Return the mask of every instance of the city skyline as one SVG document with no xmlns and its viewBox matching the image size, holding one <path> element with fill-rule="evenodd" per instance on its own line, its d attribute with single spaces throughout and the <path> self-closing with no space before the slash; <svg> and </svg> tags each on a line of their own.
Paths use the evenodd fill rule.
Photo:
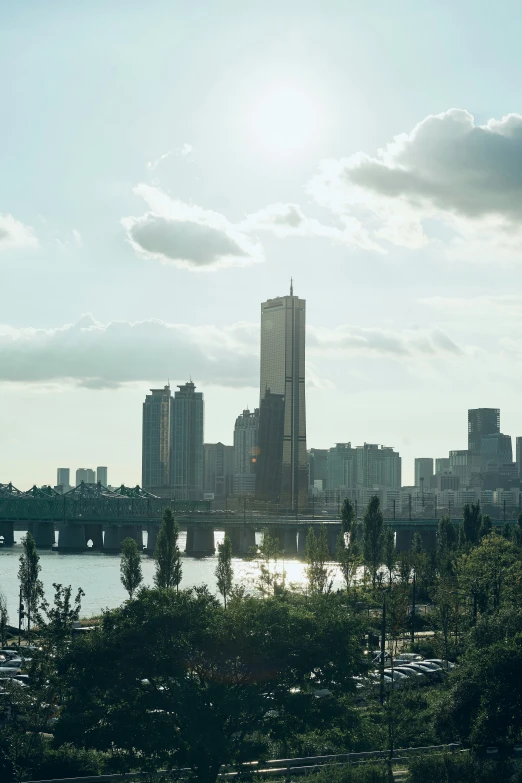
<svg viewBox="0 0 522 783">
<path fill-rule="evenodd" d="M 0 327 L 0 477 L 21 486 L 54 482 L 56 465 L 108 463 L 112 481 L 140 484 L 140 422 L 134 418 L 148 388 L 182 384 L 192 376 L 206 399 L 206 441 L 231 444 L 233 424 L 241 410 L 258 406 L 258 303 L 286 290 L 291 275 L 307 305 L 307 443 L 314 448 L 329 448 L 336 442 L 393 444 L 403 458 L 403 482 L 412 483 L 415 456 L 442 456 L 468 446 L 462 415 L 468 408 L 501 407 L 504 433 L 520 433 L 522 278 L 519 235 L 522 176 L 515 162 L 522 148 L 522 117 L 518 73 L 519 4 L 506 0 L 501 11 L 471 2 L 354 4 L 332 0 L 326 9 L 310 1 L 283 0 L 276 9 L 262 4 L 199 4 L 161 0 L 153 5 L 121 2 L 45 6 L 32 0 L 23 4 L 3 3 L 0 57 L 7 120 L 0 129 L 0 265 L 2 288 Z M 432 40 L 443 41 L 444 59 L 434 62 Z"/>
</svg>

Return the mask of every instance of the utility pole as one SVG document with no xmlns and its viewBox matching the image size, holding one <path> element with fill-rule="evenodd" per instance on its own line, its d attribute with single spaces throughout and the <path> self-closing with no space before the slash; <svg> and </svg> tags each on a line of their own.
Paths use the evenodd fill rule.
<svg viewBox="0 0 522 783">
<path fill-rule="evenodd" d="M 382 624 L 381 631 L 381 644 L 380 677 L 380 702 L 382 706 L 384 703 L 384 679 L 385 657 L 386 624 L 386 590 L 383 590 Z"/>
<path fill-rule="evenodd" d="M 23 602 L 22 589 L 20 586 L 19 599 L 19 607 L 18 612 L 19 616 L 18 635 L 18 646 L 21 647 L 21 631 L 23 618 L 25 617 L 25 608 Z"/>
</svg>

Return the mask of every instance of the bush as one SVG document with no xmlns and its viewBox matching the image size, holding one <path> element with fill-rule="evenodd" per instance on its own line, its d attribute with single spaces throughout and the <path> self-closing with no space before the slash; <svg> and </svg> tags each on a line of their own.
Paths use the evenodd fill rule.
<svg viewBox="0 0 522 783">
<path fill-rule="evenodd" d="M 470 753 L 460 753 L 446 754 L 438 756 L 427 756 L 410 759 L 409 768 L 408 783 L 517 783 L 522 780 L 511 761 L 502 762 L 488 761 L 480 761 Z"/>
<path fill-rule="evenodd" d="M 388 779 L 387 774 L 387 770 L 384 764 L 362 764 L 357 766 L 349 765 L 330 765 L 324 768 L 319 772 L 307 776 L 308 783 L 386 783 Z"/>
<path fill-rule="evenodd" d="M 39 761 L 33 765 L 32 774 L 33 780 L 42 780 L 99 775 L 103 772 L 103 756 L 96 751 L 77 748 L 70 744 L 65 744 L 57 748 L 47 747 Z"/>
</svg>

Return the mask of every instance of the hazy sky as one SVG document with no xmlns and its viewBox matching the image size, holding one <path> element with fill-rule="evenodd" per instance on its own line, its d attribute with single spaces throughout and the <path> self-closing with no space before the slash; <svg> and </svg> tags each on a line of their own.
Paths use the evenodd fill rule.
<svg viewBox="0 0 522 783">
<path fill-rule="evenodd" d="M 520 31 L 521 2 L 476 0 L 272 1 L 54 0 L 17 3 L 0 1 L 0 482 L 12 481 L 21 488 L 56 481 L 56 468 L 108 465 L 110 483 L 139 483 L 141 476 L 141 404 L 149 387 L 193 379 L 205 396 L 205 440 L 231 443 L 235 416 L 258 403 L 259 302 L 286 293 L 293 274 L 295 293 L 307 300 L 308 446 L 328 447 L 339 441 L 394 445 L 403 457 L 403 482 L 412 481 L 414 456 L 446 456 L 449 449 L 467 447 L 467 407 L 500 407 L 502 431 L 522 435 L 520 392 L 522 384 L 522 127 Z"/>
</svg>

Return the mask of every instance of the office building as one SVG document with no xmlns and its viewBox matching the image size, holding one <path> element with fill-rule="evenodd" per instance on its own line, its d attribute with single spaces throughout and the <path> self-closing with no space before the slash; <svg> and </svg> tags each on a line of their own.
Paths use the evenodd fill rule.
<svg viewBox="0 0 522 783">
<path fill-rule="evenodd" d="M 516 438 L 516 463 L 518 472 L 518 476 L 522 479 L 522 437 L 518 436 Z"/>
<path fill-rule="evenodd" d="M 204 444 L 203 450 L 204 456 L 203 491 L 205 496 L 213 495 L 213 499 L 218 503 L 223 503 L 233 492 L 234 446 L 227 446 L 220 442 L 213 444 Z"/>
<path fill-rule="evenodd" d="M 451 450 L 449 453 L 450 468 L 449 469 L 451 473 L 459 477 L 460 481 L 460 487 L 468 487 L 471 480 L 472 474 L 480 471 L 480 449 L 478 454 L 467 449 L 462 450 Z"/>
<path fill-rule="evenodd" d="M 259 434 L 258 438 L 259 450 L 256 465 L 256 498 L 268 502 L 280 503 L 281 481 L 283 462 L 283 443 L 285 427 L 285 395 L 280 395 L 267 391 L 261 401 L 259 419 Z"/>
<path fill-rule="evenodd" d="M 234 468 L 233 491 L 236 496 L 254 495 L 256 486 L 256 466 L 259 449 L 258 445 L 259 431 L 259 409 L 256 408 L 253 412 L 247 409 L 243 410 L 242 414 L 237 417 L 234 429 Z"/>
<path fill-rule="evenodd" d="M 427 490 L 431 488 L 431 481 L 434 474 L 434 463 L 433 458 L 415 458 L 414 464 L 415 486 Z"/>
<path fill-rule="evenodd" d="M 171 422 L 171 449 L 170 484 L 176 500 L 202 500 L 203 488 L 203 444 L 204 422 L 204 408 L 203 393 L 197 392 L 193 381 L 179 386 L 172 403 Z"/>
<path fill-rule="evenodd" d="M 327 451 L 327 486 L 329 490 L 338 491 L 344 491 L 357 488 L 357 450 L 349 443 L 338 443 Z"/>
<path fill-rule="evenodd" d="M 97 483 L 99 483 L 104 487 L 108 487 L 108 471 L 107 467 L 103 466 L 98 466 L 96 469 L 96 479 Z"/>
<path fill-rule="evenodd" d="M 326 490 L 328 486 L 327 476 L 328 468 L 328 449 L 321 449 L 311 448 L 308 452 L 308 465 L 309 487 L 319 490 Z"/>
<path fill-rule="evenodd" d="M 435 458 L 435 475 L 449 471 L 450 467 L 450 461 L 448 457 L 443 458 Z"/>
<path fill-rule="evenodd" d="M 401 457 L 392 447 L 380 446 L 376 444 L 366 444 L 356 448 L 357 456 L 357 486 L 371 488 L 376 487 L 401 488 Z"/>
<path fill-rule="evenodd" d="M 306 306 L 305 300 L 293 295 L 292 284 L 289 295 L 268 300 L 261 305 L 260 399 L 260 457 L 264 462 L 264 480 L 271 474 L 274 485 L 262 487 L 274 500 L 278 500 L 283 507 L 295 509 L 304 508 L 308 501 L 308 466 L 306 446 L 305 377 L 305 328 Z M 274 414 L 278 420 L 280 413 L 279 404 L 283 405 L 283 425 L 281 449 L 281 470 L 266 465 L 267 454 L 263 455 L 261 432 L 274 436 L 277 428 L 262 422 L 262 417 Z M 271 400 L 269 405 L 263 407 L 263 403 L 268 394 L 277 397 L 279 401 Z"/>
<path fill-rule="evenodd" d="M 62 493 L 69 491 L 70 487 L 70 468 L 57 468 L 57 487 L 60 487 L 62 489 L 56 490 Z"/>
<path fill-rule="evenodd" d="M 481 408 L 477 409 L 468 409 L 468 449 L 472 455 L 481 455 L 481 443 L 482 437 L 495 434 L 500 433 L 500 410 L 491 408 Z"/>
<path fill-rule="evenodd" d="M 95 483 L 95 471 L 91 469 L 80 468 L 76 470 L 76 486 L 80 486 L 81 483 Z"/>
<path fill-rule="evenodd" d="M 493 433 L 495 434 L 483 435 L 481 439 L 481 448 L 480 452 L 481 458 L 481 470 L 485 472 L 513 462 L 512 443 L 510 436 L 500 433 Z"/>
<path fill-rule="evenodd" d="M 142 451 L 142 487 L 146 490 L 163 497 L 170 497 L 171 412 L 172 401 L 170 384 L 161 389 L 151 389 L 143 404 Z"/>
</svg>

